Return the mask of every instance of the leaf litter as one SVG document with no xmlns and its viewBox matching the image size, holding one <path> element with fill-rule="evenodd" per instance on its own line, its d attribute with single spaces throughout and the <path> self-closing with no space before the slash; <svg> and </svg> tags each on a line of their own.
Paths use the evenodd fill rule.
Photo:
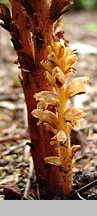
<svg viewBox="0 0 97 216">
<path fill-rule="evenodd" d="M 35 182 L 35 175 L 33 162 L 30 155 L 30 147 L 25 143 L 29 142 L 29 131 L 27 122 L 27 118 L 25 102 L 23 92 L 18 77 L 20 74 L 18 67 L 13 63 L 17 58 L 10 41 L 10 37 L 8 33 L 4 30 L 0 28 L 0 33 L 1 37 L 0 44 L 0 110 L 0 199 L 39 199 L 38 186 Z M 87 52 L 85 56 L 79 52 L 78 55 L 78 62 L 76 66 L 76 75 L 77 77 L 85 75 L 89 77 L 88 86 L 88 93 L 85 97 L 81 96 L 72 100 L 73 104 L 84 110 L 85 114 L 85 117 L 79 129 L 76 128 L 72 133 L 71 140 L 72 138 L 72 144 L 76 144 L 81 146 L 79 151 L 76 154 L 74 158 L 73 170 L 74 176 L 74 184 L 76 184 L 76 197 L 72 198 L 83 200 L 81 199 L 97 199 L 97 181 L 96 183 L 97 175 L 97 86 L 96 82 L 97 78 L 97 56 Z M 66 33 L 65 33 L 71 44 L 89 44 L 89 45 L 97 48 L 97 38 L 95 35 L 95 29 L 87 29 L 88 23 L 95 23 L 96 17 L 96 12 L 86 11 L 76 13 L 72 12 L 68 14 L 64 17 L 63 22 Z M 9 191 L 13 196 L 8 197 Z M 89 184 L 94 181 L 95 184 Z M 31 177 L 31 172 L 33 173 L 32 178 Z M 82 180 L 81 180 L 79 176 L 82 176 Z M 32 189 L 31 184 L 34 185 Z M 84 194 L 82 192 L 84 188 Z"/>
</svg>

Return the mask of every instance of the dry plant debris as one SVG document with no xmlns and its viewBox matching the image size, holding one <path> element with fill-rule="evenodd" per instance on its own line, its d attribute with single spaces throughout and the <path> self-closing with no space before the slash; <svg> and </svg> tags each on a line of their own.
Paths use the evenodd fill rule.
<svg viewBox="0 0 97 216">
<path fill-rule="evenodd" d="M 27 156 L 25 160 L 24 154 L 24 150 L 29 137 L 28 133 L 27 122 L 25 118 L 25 105 L 23 93 L 16 75 L 18 71 L 18 67 L 12 63 L 16 60 L 15 54 L 9 40 L 9 36 L 7 32 L 0 28 L 0 33 L 1 37 L 0 44 L 0 100 L 0 200 L 4 199 L 4 193 L 2 188 L 8 184 L 9 182 L 13 184 L 15 182 L 21 190 L 22 195 L 24 196 L 25 189 L 26 187 L 26 183 L 29 179 L 29 170 L 30 156 L 27 150 Z M 79 152 L 75 155 L 74 162 L 75 169 L 74 172 L 78 171 L 87 170 L 92 172 L 97 170 L 97 89 L 95 81 L 97 77 L 97 56 L 86 55 L 86 56 L 79 55 L 79 60 L 77 66 L 77 76 L 80 76 L 80 74 L 89 76 L 89 86 L 90 86 L 88 94 L 85 99 L 83 98 L 79 102 L 77 98 L 71 103 L 75 104 L 80 103 L 80 105 L 86 114 L 86 117 L 79 131 L 74 131 L 76 140 L 81 144 L 81 148 Z M 95 40 L 97 43 L 97 39 L 95 36 L 95 31 L 88 31 L 88 36 L 86 33 L 87 26 L 87 22 L 95 22 L 96 17 L 96 13 L 89 14 L 92 12 L 83 12 L 76 14 L 66 15 L 64 19 L 64 25 L 69 37 L 70 34 L 72 38 L 69 38 L 71 42 L 80 41 L 95 45 Z M 31 191 L 30 199 L 34 197 L 34 195 L 38 186 L 35 186 L 35 192 Z M 84 198 L 79 189 L 78 191 L 80 199 Z M 82 30 L 79 39 L 79 31 L 80 25 Z M 75 26 L 75 33 L 72 29 L 72 26 Z M 90 195 L 93 194 L 93 190 L 90 190 Z M 89 194 L 88 197 L 89 200 Z"/>
</svg>

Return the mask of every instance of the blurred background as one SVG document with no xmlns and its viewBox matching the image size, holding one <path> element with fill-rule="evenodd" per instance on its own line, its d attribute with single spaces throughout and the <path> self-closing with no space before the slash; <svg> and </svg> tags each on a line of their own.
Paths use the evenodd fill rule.
<svg viewBox="0 0 97 216">
<path fill-rule="evenodd" d="M 97 0 L 73 0 L 74 4 L 73 8 L 77 10 L 83 9 L 87 9 L 85 10 L 90 9 L 95 9 L 97 6 Z M 2 3 L 8 4 L 6 5 L 10 7 L 10 2 L 7 0 L 0 0 L 1 4 Z"/>
<path fill-rule="evenodd" d="M 95 9 L 97 8 L 97 0 L 74 0 L 74 2 L 73 0 L 74 4 L 73 8 L 76 10 L 84 10 L 82 9 L 86 10 L 90 10 Z"/>
<path fill-rule="evenodd" d="M 80 170 L 82 169 L 97 170 L 97 0 L 74 0 L 74 5 L 70 8 L 69 12 L 65 14 L 62 18 L 62 24 L 61 28 L 65 30 L 65 37 L 69 40 L 69 44 L 76 53 L 78 57 L 77 65 L 75 65 L 76 71 L 72 78 L 82 76 L 88 76 L 88 94 L 84 95 L 76 96 L 72 101 L 72 105 L 80 108 L 84 110 L 85 114 L 85 118 L 81 125 L 80 130 L 76 132 L 78 133 L 77 144 L 81 144 L 81 149 L 78 153 L 75 158 L 75 164 L 76 169 Z M 29 163 L 30 163 L 29 151 L 25 145 L 29 138 L 25 105 L 25 101 L 20 82 L 19 83 L 18 75 L 20 75 L 20 71 L 18 67 L 14 62 L 17 58 L 16 54 L 11 43 L 9 33 L 0 27 L 0 188 L 2 188 L 2 184 L 6 184 L 6 182 L 18 182 L 18 186 L 23 189 L 25 188 L 26 181 L 28 174 Z M 0 0 L 0 3 L 4 3 L 10 8 L 10 2 L 7 0 Z M 0 199 L 2 199 L 4 195 L 0 195 Z M 77 157 L 77 164 L 76 162 Z"/>
<path fill-rule="evenodd" d="M 97 0 L 73 0 L 74 4 L 73 8 L 77 10 L 86 9 L 84 10 L 93 9 L 97 8 Z M 7 0 L 0 0 L 1 4 L 2 3 L 8 4 L 6 5 L 10 7 L 10 2 Z"/>
<path fill-rule="evenodd" d="M 73 0 L 74 3 L 73 8 L 76 10 L 84 10 L 82 9 L 87 10 L 91 9 L 89 10 L 97 8 L 97 0 Z M 10 3 L 9 0 L 0 0 L 0 3 L 4 3 L 8 6 L 10 7 Z"/>
</svg>

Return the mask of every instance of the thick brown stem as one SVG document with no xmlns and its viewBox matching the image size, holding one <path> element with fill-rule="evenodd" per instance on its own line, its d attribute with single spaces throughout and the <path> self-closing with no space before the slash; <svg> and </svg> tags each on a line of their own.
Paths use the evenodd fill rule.
<svg viewBox="0 0 97 216">
<path fill-rule="evenodd" d="M 21 50 L 17 48 L 18 61 L 21 67 L 22 76 L 21 81 L 23 88 L 28 114 L 28 120 L 31 142 L 31 151 L 34 162 L 37 179 L 40 185 L 43 180 L 46 190 L 46 198 L 49 199 L 55 197 L 60 187 L 58 176 L 58 168 L 53 166 L 53 167 L 45 165 L 44 158 L 51 155 L 56 155 L 56 151 L 53 147 L 49 145 L 50 138 L 50 134 L 47 132 L 43 126 L 37 128 L 37 123 L 35 118 L 31 114 L 32 110 L 36 108 L 36 103 L 33 97 L 34 93 L 38 92 L 42 90 L 50 88 L 49 85 L 45 79 L 43 73 L 43 69 L 40 63 L 41 60 L 46 58 L 47 56 L 46 46 L 49 39 L 53 32 L 53 24 L 50 19 L 48 14 L 49 9 L 44 13 L 41 12 L 45 9 L 46 5 L 43 6 L 42 1 L 34 1 L 35 5 L 35 13 L 30 16 L 26 14 L 25 8 L 20 3 L 15 0 L 11 0 L 12 8 L 12 16 L 13 22 L 17 27 L 19 31 L 19 40 L 22 46 Z M 13 34 L 12 37 L 13 40 Z M 39 8 L 40 5 L 40 10 Z"/>
</svg>

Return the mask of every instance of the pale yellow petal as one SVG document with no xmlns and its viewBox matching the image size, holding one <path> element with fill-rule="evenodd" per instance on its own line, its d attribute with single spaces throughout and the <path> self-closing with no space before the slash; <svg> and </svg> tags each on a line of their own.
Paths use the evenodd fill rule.
<svg viewBox="0 0 97 216">
<path fill-rule="evenodd" d="M 48 53 L 51 53 L 53 50 L 51 45 L 48 45 L 47 48 Z"/>
<path fill-rule="evenodd" d="M 56 134 L 58 131 L 58 129 L 56 129 L 51 125 L 46 122 L 43 123 L 47 131 L 53 132 L 53 134 Z"/>
<path fill-rule="evenodd" d="M 58 128 L 59 123 L 58 119 L 54 113 L 48 110 L 36 109 L 34 109 L 31 114 L 35 117 L 39 119 L 38 125 L 39 125 L 44 122 L 46 122 L 51 125 L 55 128 Z"/>
<path fill-rule="evenodd" d="M 59 52 L 63 50 L 60 49 L 63 47 L 64 49 L 64 40 L 62 39 L 59 40 L 61 41 L 56 41 L 52 36 L 51 44 L 52 45 L 48 46 L 48 51 L 50 54 L 52 50 L 56 55 L 58 57 L 60 57 L 58 56 L 62 54 Z"/>
<path fill-rule="evenodd" d="M 67 109 L 64 114 L 64 119 L 67 123 L 68 122 L 73 126 L 78 126 L 80 121 L 84 116 L 84 112 L 81 110 L 77 108 L 72 108 L 74 107 L 70 108 L 67 108 Z"/>
<path fill-rule="evenodd" d="M 88 78 L 86 77 L 78 77 L 80 78 L 76 78 L 69 82 L 66 87 L 65 92 L 65 96 L 68 98 L 70 98 L 78 94 L 86 93 L 87 91 L 86 85 Z"/>
<path fill-rule="evenodd" d="M 71 67 L 73 67 L 77 60 L 76 54 L 73 54 L 67 57 L 65 57 L 63 56 L 59 61 L 60 66 L 64 73 L 65 75 Z"/>
<path fill-rule="evenodd" d="M 44 160 L 47 165 L 47 163 L 55 166 L 61 166 L 61 162 L 59 157 L 51 156 L 47 157 L 45 157 Z"/>
<path fill-rule="evenodd" d="M 53 68 L 54 68 L 54 67 L 53 63 L 48 60 L 43 61 L 45 60 L 43 60 L 40 62 L 43 67 L 51 73 Z"/>
<path fill-rule="evenodd" d="M 52 76 L 52 74 L 47 71 L 46 72 L 45 70 L 44 75 L 51 85 L 54 85 L 55 84 L 55 80 Z"/>
<path fill-rule="evenodd" d="M 54 52 L 51 52 L 48 57 L 48 59 L 51 63 L 55 63 L 57 66 L 59 63 L 59 62 L 58 58 Z"/>
<path fill-rule="evenodd" d="M 58 97 L 55 93 L 48 91 L 42 91 L 38 93 L 35 93 L 34 95 L 34 99 L 35 97 L 36 101 L 40 101 L 42 103 L 38 103 L 38 108 L 42 108 L 41 107 L 46 109 L 48 106 L 49 105 L 58 106 L 59 105 L 59 101 Z"/>
<path fill-rule="evenodd" d="M 59 82 L 59 83 L 64 84 L 65 80 L 65 76 L 63 72 L 60 68 L 56 66 L 52 71 L 52 76 L 54 79 L 56 84 L 57 79 Z"/>
<path fill-rule="evenodd" d="M 65 52 L 64 46 L 61 46 L 57 56 L 58 56 L 59 59 L 64 56 L 64 52 Z"/>
<path fill-rule="evenodd" d="M 66 47 L 65 50 L 65 56 L 70 56 L 72 52 L 72 49 L 70 47 Z"/>
<path fill-rule="evenodd" d="M 57 143 L 58 144 L 65 144 L 65 143 L 67 139 L 67 137 L 64 131 L 62 130 L 60 130 L 51 140 L 50 144 L 52 145 Z"/>
<path fill-rule="evenodd" d="M 37 108 L 40 109 L 46 109 L 48 105 L 45 101 L 40 101 L 39 103 L 38 101 Z"/>
</svg>

